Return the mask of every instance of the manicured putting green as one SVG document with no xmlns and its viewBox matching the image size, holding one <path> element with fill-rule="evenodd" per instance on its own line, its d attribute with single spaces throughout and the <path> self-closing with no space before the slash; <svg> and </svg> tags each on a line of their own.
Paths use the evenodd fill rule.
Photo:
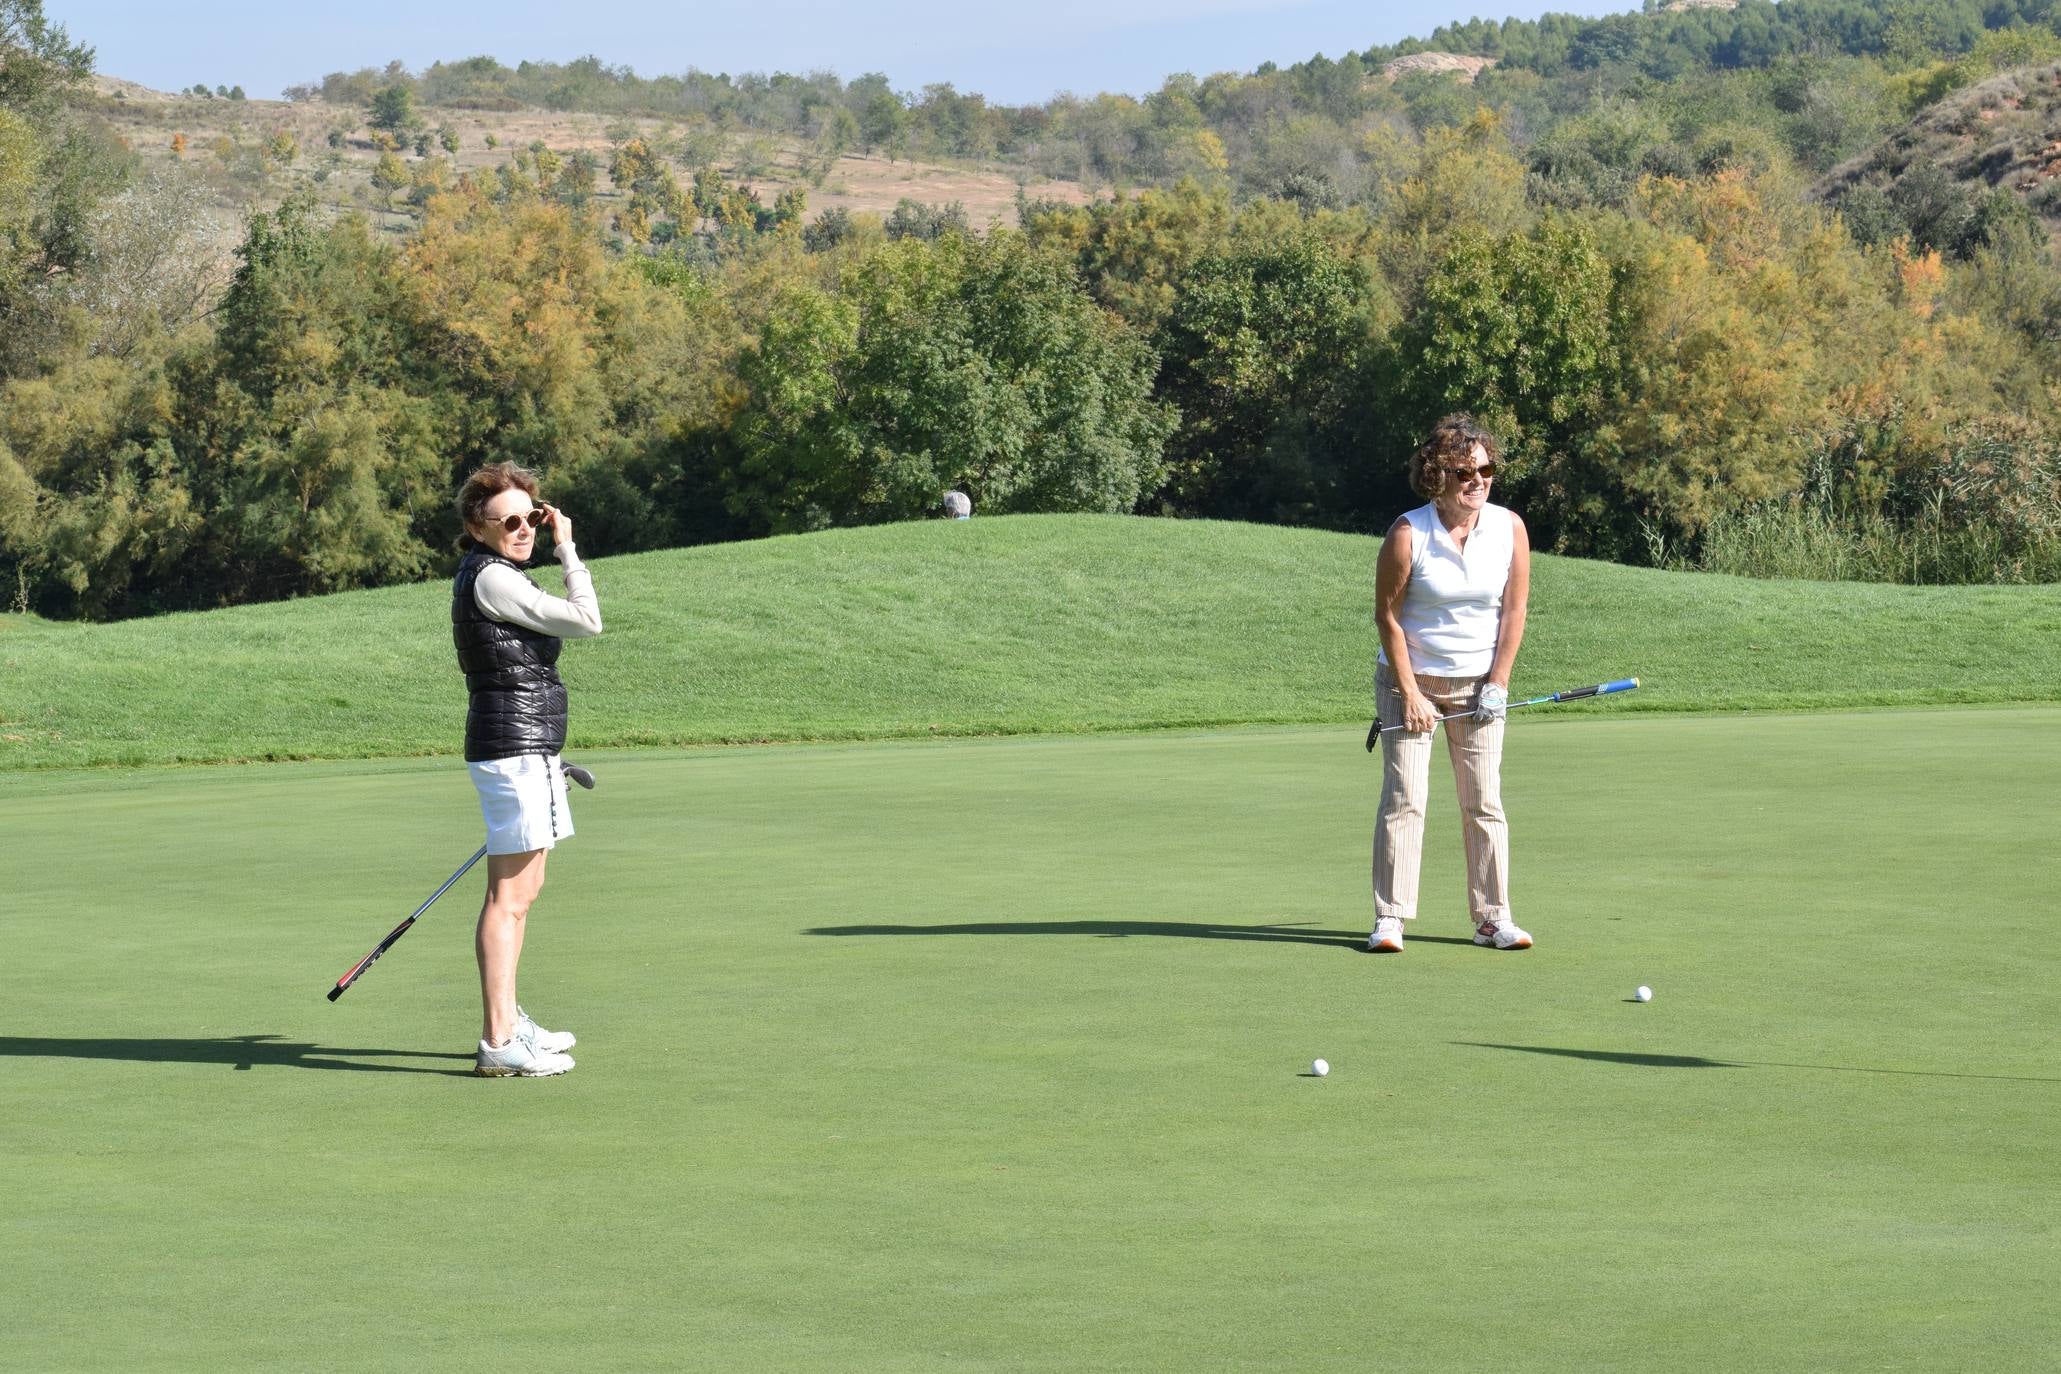
<svg viewBox="0 0 2061 1374">
<path fill-rule="evenodd" d="M 475 1031 L 470 878 L 338 1004 L 322 1000 L 333 979 L 470 852 L 478 825 L 460 765 L 414 761 L 34 776 L 0 799 L 9 941 L 0 986 L 0 1233 L 9 1237 L 8 1348 L 36 1368 L 1129 1369 L 2040 1368 L 2060 1344 L 2052 1151 L 2061 1098 L 2050 836 L 2061 714 L 2049 708 L 1693 719 L 1605 714 L 1513 723 L 1507 780 L 1526 955 L 1466 944 L 1449 779 L 1436 795 L 1425 912 L 1401 958 L 1366 956 L 1365 853 L 1376 773 L 1353 727 L 602 756 L 534 922 L 523 995 L 543 1023 L 577 1030 L 579 1069 L 559 1081 L 486 1083 L 461 1076 Z"/>
</svg>

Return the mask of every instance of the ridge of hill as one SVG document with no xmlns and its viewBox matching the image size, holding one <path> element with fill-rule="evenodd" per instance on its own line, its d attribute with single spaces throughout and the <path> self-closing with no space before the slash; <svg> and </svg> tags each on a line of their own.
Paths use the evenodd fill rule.
<svg viewBox="0 0 2061 1374">
<path fill-rule="evenodd" d="M 569 646 L 562 666 L 573 691 L 572 743 L 579 748 L 1338 723 L 1342 747 L 1357 748 L 1375 654 L 1370 597 L 1378 539 L 1269 526 L 1105 516 L 1022 516 L 881 526 L 593 560 L 607 633 Z M 101 625 L 0 616 L 0 769 L 449 754 L 459 746 L 465 695 L 448 647 L 446 585 L 437 582 Z M 1518 695 L 1637 675 L 1645 688 L 1596 711 L 1780 710 L 2061 700 L 2061 586 L 1949 588 L 1763 581 L 1538 556 Z"/>
</svg>

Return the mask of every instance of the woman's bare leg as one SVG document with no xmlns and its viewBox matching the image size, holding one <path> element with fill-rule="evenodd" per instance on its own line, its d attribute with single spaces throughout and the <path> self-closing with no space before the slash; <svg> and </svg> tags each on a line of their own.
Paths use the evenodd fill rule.
<svg viewBox="0 0 2061 1374">
<path fill-rule="evenodd" d="M 539 849 L 516 854 L 488 855 L 488 885 L 476 932 L 476 952 L 480 973 L 483 1009 L 482 1039 L 491 1046 L 502 1046 L 513 1036 L 516 1016 L 516 976 L 526 928 L 526 914 L 543 886 L 548 851 Z"/>
</svg>

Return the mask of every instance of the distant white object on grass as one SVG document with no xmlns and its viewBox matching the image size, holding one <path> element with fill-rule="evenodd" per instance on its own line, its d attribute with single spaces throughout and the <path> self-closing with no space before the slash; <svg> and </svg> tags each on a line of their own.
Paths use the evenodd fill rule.
<svg viewBox="0 0 2061 1374">
<path fill-rule="evenodd" d="M 964 492 L 953 490 L 946 493 L 944 499 L 945 514 L 951 519 L 969 519 L 972 512 L 972 504 L 969 496 Z"/>
<path fill-rule="evenodd" d="M 1634 1000 L 1641 1003 L 1649 1002 L 1652 998 L 1652 991 L 1650 987 L 1641 984 L 1635 989 Z"/>
<path fill-rule="evenodd" d="M 1329 1069 L 1328 1062 L 1321 1057 L 1313 1061 L 1311 1071 L 1314 1076 L 1322 1077 L 1328 1075 Z"/>
</svg>

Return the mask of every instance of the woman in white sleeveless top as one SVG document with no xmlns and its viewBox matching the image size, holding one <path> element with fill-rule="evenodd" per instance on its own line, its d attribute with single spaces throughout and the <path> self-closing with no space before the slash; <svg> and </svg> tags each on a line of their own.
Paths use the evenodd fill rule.
<svg viewBox="0 0 2061 1374">
<path fill-rule="evenodd" d="M 1403 515 L 1390 527 L 1378 558 L 1376 616 L 1381 648 L 1376 677 L 1378 725 L 1400 727 L 1382 732 L 1382 789 L 1373 845 L 1373 885 L 1376 919 L 1368 948 L 1385 954 L 1402 952 L 1404 922 L 1415 918 L 1433 733 L 1441 716 L 1468 713 L 1443 722 L 1460 804 L 1474 943 L 1501 950 L 1530 948 L 1532 938 L 1513 922 L 1510 911 L 1508 833 L 1500 795 L 1500 767 L 1508 686 L 1524 631 L 1529 579 L 1529 536 L 1519 516 L 1487 499 L 1501 451 L 1494 437 L 1464 414 L 1443 418 L 1411 459 L 1411 487 L 1429 503 Z"/>
</svg>

